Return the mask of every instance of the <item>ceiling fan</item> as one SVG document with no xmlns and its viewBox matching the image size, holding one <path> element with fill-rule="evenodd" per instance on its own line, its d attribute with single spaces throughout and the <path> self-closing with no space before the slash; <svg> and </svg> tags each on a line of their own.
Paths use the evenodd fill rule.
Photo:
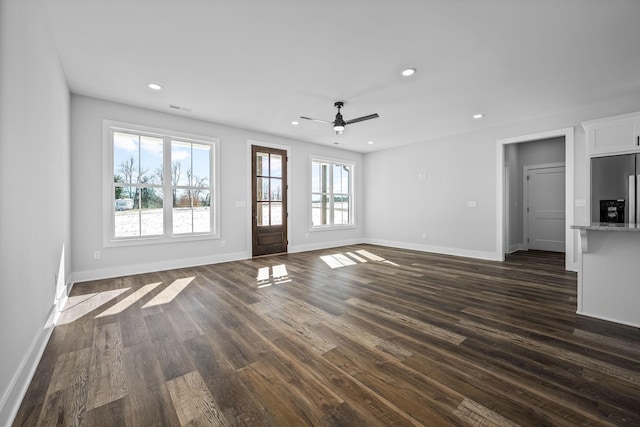
<svg viewBox="0 0 640 427">
<path fill-rule="evenodd" d="M 323 123 L 332 124 L 336 133 L 341 135 L 344 130 L 346 125 L 372 119 L 379 117 L 377 113 L 345 121 L 342 116 L 340 109 L 344 106 L 344 102 L 338 101 L 333 104 L 338 110 L 334 121 L 333 122 L 321 120 L 302 116 L 299 118 Z"/>
</svg>

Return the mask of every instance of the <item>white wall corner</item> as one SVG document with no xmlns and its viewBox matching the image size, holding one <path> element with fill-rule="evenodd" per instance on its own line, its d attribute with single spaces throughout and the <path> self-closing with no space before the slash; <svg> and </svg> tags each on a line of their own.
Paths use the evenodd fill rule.
<svg viewBox="0 0 640 427">
<path fill-rule="evenodd" d="M 510 245 L 508 249 L 508 253 L 511 254 L 513 253 L 524 249 L 524 246 L 521 244 L 513 244 L 515 245 Z"/>
</svg>

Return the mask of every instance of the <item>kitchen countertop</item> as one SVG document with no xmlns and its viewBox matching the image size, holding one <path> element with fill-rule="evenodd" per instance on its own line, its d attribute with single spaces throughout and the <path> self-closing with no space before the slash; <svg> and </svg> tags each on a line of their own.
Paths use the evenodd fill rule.
<svg viewBox="0 0 640 427">
<path fill-rule="evenodd" d="M 640 224 L 634 224 L 636 223 L 628 224 L 606 223 L 599 222 L 595 222 L 590 225 L 572 225 L 571 228 L 580 230 L 601 231 L 608 231 L 631 232 L 640 232 Z"/>
</svg>

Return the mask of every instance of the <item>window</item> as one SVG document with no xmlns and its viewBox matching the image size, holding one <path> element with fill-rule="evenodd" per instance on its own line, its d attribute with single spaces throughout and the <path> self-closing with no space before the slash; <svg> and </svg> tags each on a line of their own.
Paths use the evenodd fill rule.
<svg viewBox="0 0 640 427">
<path fill-rule="evenodd" d="M 348 226 L 354 224 L 353 213 L 353 175 L 354 165 L 350 163 L 317 159 L 311 159 L 311 218 L 312 228 L 326 228 L 336 226 Z"/>
<path fill-rule="evenodd" d="M 177 238 L 199 239 L 216 237 L 217 204 L 215 200 L 216 139 L 197 137 L 138 126 L 105 121 L 105 163 L 109 163 L 105 170 L 105 212 L 109 222 L 105 228 L 105 244 L 111 245 L 166 241 L 173 241 Z"/>
</svg>

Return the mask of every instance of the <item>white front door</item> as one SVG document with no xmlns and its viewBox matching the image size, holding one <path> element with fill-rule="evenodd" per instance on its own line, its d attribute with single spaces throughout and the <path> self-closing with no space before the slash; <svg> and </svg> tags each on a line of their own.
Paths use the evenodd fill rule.
<svg viewBox="0 0 640 427">
<path fill-rule="evenodd" d="M 565 216 L 565 166 L 553 166 L 549 167 L 526 167 L 525 195 L 529 196 L 525 199 L 525 240 L 529 249 L 543 250 L 559 252 L 565 252 Z"/>
</svg>

